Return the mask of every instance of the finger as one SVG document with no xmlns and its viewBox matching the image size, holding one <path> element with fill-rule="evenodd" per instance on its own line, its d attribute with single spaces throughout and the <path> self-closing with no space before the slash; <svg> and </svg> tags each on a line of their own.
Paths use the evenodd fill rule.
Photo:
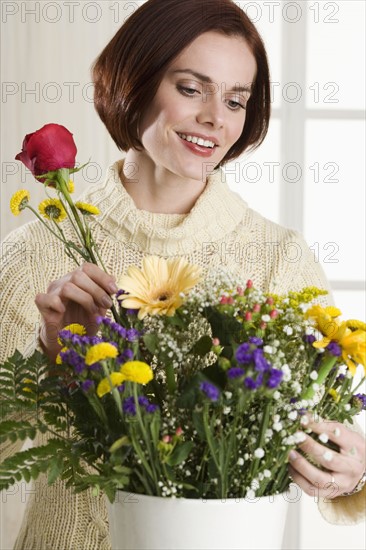
<svg viewBox="0 0 366 550">
<path fill-rule="evenodd" d="M 100 287 L 110 294 L 115 294 L 118 290 L 118 288 L 115 281 L 115 277 L 105 272 L 98 266 L 94 264 L 90 263 L 85 263 L 75 272 L 80 272 L 85 274 Z"/>
<path fill-rule="evenodd" d="M 344 475 L 339 472 L 335 473 L 328 471 L 323 471 L 312 464 L 303 456 L 295 451 L 291 451 L 289 456 L 291 472 L 291 475 L 296 482 L 304 480 L 301 486 L 307 494 L 313 494 L 314 487 L 318 488 L 320 492 L 323 491 L 323 495 L 328 491 L 331 485 L 336 488 L 338 493 L 344 492 L 344 488 L 347 484 L 344 481 Z"/>
<path fill-rule="evenodd" d="M 365 442 L 363 437 L 359 434 L 353 431 L 349 430 L 346 426 L 341 423 L 333 421 L 322 421 L 320 422 L 313 422 L 309 423 L 309 427 L 313 433 L 319 434 L 319 438 L 323 443 L 327 443 L 327 438 L 338 445 L 340 448 L 340 454 L 352 457 L 356 459 L 365 455 Z"/>
<path fill-rule="evenodd" d="M 66 312 L 66 308 L 59 296 L 41 293 L 38 293 L 35 298 L 35 303 L 42 316 L 50 315 L 55 314 L 62 315 Z"/>
<path fill-rule="evenodd" d="M 90 293 L 86 292 L 71 282 L 67 282 L 61 287 L 59 296 L 61 300 L 67 302 L 70 300 L 79 305 L 87 312 L 92 315 L 95 315 L 99 309 L 98 304 L 94 301 L 93 297 Z"/>
<path fill-rule="evenodd" d="M 310 436 L 304 433 L 305 437 L 304 442 L 299 445 L 299 448 L 315 461 L 319 465 L 323 467 L 336 472 L 340 472 L 344 471 L 347 466 L 346 461 L 346 457 L 342 456 L 335 451 L 328 448 L 316 441 Z"/>
<path fill-rule="evenodd" d="M 86 273 L 80 270 L 75 270 L 71 275 L 68 283 L 71 283 L 85 292 L 91 295 L 96 305 L 98 305 L 103 308 L 108 308 L 112 306 L 113 302 L 109 294 L 89 277 Z M 62 293 L 62 289 L 64 285 L 62 285 L 58 291 Z"/>
<path fill-rule="evenodd" d="M 298 471 L 290 465 L 288 470 L 289 474 L 292 479 L 307 495 L 312 496 L 316 498 L 322 497 L 326 497 L 328 499 L 332 499 L 341 494 L 341 491 L 338 484 L 336 480 L 332 475 L 328 473 L 328 481 L 326 481 L 321 485 L 317 482 L 309 479 L 305 477 Z"/>
</svg>

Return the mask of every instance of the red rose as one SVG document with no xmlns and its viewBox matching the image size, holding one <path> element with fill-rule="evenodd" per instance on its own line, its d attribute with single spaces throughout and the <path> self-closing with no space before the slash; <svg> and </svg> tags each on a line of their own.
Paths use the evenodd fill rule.
<svg viewBox="0 0 366 550">
<path fill-rule="evenodd" d="M 14 158 L 23 162 L 27 168 L 31 171 L 34 176 L 57 170 L 63 168 L 74 168 L 77 149 L 71 133 L 65 127 L 61 125 L 51 123 L 47 124 L 37 131 L 31 134 L 26 135 L 23 142 L 22 151 Z M 38 181 L 45 181 L 41 179 Z"/>
</svg>

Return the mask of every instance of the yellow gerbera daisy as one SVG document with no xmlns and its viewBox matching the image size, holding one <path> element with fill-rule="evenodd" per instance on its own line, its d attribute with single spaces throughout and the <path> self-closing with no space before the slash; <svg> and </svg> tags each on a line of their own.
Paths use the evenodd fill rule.
<svg viewBox="0 0 366 550">
<path fill-rule="evenodd" d="M 58 199 L 46 199 L 39 204 L 39 212 L 46 218 L 54 221 L 58 223 L 62 221 L 62 220 L 66 218 L 67 214 L 60 200 Z"/>
<path fill-rule="evenodd" d="M 73 193 L 75 189 L 74 182 L 71 180 L 69 180 L 67 186 L 67 190 L 68 188 L 69 193 Z"/>
<path fill-rule="evenodd" d="M 151 368 L 147 363 L 139 361 L 129 361 L 122 365 L 120 370 L 125 380 L 126 380 L 140 384 L 146 384 L 153 379 L 153 372 Z"/>
<path fill-rule="evenodd" d="M 127 275 L 123 275 L 118 282 L 120 287 L 130 294 L 120 297 L 123 307 L 131 309 L 139 309 L 138 318 L 142 319 L 147 315 L 162 315 L 173 316 L 176 309 L 182 305 L 183 299 L 181 295 L 185 293 L 195 286 L 201 279 L 201 268 L 197 266 L 189 264 L 184 258 L 170 259 L 166 260 L 157 256 L 152 256 L 143 258 L 143 264 L 141 270 L 134 266 L 128 268 Z"/>
<path fill-rule="evenodd" d="M 10 202 L 10 208 L 13 215 L 18 216 L 22 210 L 24 210 L 30 199 L 30 195 L 28 190 L 19 190 L 12 195 Z"/>
<path fill-rule="evenodd" d="M 120 373 L 116 372 L 112 372 L 110 375 L 110 381 L 107 377 L 102 380 L 98 385 L 96 390 L 98 397 L 102 397 L 106 394 L 110 392 L 115 387 L 121 384 L 124 380 L 124 376 Z M 111 380 L 112 386 L 112 388 L 110 382 Z"/>
<path fill-rule="evenodd" d="M 85 361 L 86 365 L 91 365 L 99 361 L 109 358 L 115 358 L 118 354 L 117 348 L 113 345 L 107 342 L 103 342 L 95 345 L 88 349 L 86 354 Z"/>
<path fill-rule="evenodd" d="M 82 325 L 77 323 L 73 323 L 63 327 L 62 331 L 63 330 L 67 330 L 71 332 L 72 334 L 81 335 L 81 336 L 86 334 L 86 328 Z M 59 345 L 62 345 L 62 343 L 60 339 L 58 338 L 57 343 L 58 341 Z"/>
<path fill-rule="evenodd" d="M 96 207 L 90 204 L 82 202 L 76 202 L 75 205 L 78 210 L 84 215 L 98 215 L 100 214 L 100 210 Z"/>
</svg>

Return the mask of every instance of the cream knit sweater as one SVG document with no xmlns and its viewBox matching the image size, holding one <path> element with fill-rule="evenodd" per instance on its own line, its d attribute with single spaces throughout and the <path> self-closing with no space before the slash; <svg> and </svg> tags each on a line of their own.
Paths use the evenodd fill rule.
<svg viewBox="0 0 366 550">
<path fill-rule="evenodd" d="M 132 199 L 123 186 L 119 174 L 123 159 L 110 166 L 104 185 L 94 185 L 78 199 L 95 204 L 102 213 L 92 221 L 93 234 L 108 272 L 118 277 L 132 264 L 141 265 L 143 255 L 182 256 L 208 270 L 223 264 L 244 279 L 252 279 L 255 286 L 265 291 L 284 293 L 290 289 L 297 290 L 309 285 L 328 288 L 322 270 L 300 234 L 269 221 L 248 207 L 246 203 L 227 186 L 223 173 L 220 169 L 209 177 L 206 187 L 189 214 L 159 214 L 137 209 Z M 2 328 L 0 361 L 11 355 L 16 348 L 29 355 L 37 345 L 40 317 L 34 302 L 35 294 L 46 291 L 49 283 L 77 267 L 66 255 L 58 242 L 39 221 L 33 221 L 10 233 L 3 243 L 1 310 Z M 35 481 L 35 489 L 28 502 L 26 513 L 15 548 L 39 550 L 108 550 L 110 546 L 105 500 L 103 496 L 95 497 L 89 491 L 75 495 L 60 482 L 49 487 L 44 476 Z M 330 523 L 347 524 L 356 523 L 362 518 L 365 507 L 365 491 L 353 496 L 340 498 L 335 502 L 319 502 L 321 513 Z M 18 450 L 12 443 L 1 447 L 2 458 Z M 71 238 L 73 233 L 66 219 L 63 223 L 65 233 Z"/>
</svg>

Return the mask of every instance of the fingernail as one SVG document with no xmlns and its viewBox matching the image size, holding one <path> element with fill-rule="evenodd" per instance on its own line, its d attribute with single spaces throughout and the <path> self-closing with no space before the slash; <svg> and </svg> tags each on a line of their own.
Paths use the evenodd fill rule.
<svg viewBox="0 0 366 550">
<path fill-rule="evenodd" d="M 292 460 L 296 460 L 298 458 L 298 454 L 293 450 L 291 450 L 289 454 L 289 459 Z"/>
<path fill-rule="evenodd" d="M 111 293 L 116 293 L 118 290 L 118 288 L 116 284 L 114 283 L 110 283 L 108 286 L 109 289 Z"/>
<path fill-rule="evenodd" d="M 104 296 L 101 301 L 104 307 L 108 308 L 112 306 L 113 302 L 112 301 L 108 296 Z"/>
</svg>

